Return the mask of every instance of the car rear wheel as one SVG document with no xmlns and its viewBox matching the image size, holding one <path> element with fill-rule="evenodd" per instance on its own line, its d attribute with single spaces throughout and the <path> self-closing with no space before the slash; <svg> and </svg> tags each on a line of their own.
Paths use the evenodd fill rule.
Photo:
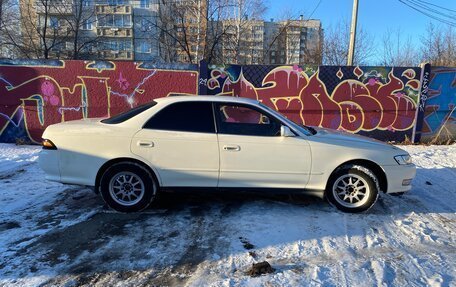
<svg viewBox="0 0 456 287">
<path fill-rule="evenodd" d="M 140 211 L 146 208 L 152 203 L 156 196 L 157 190 L 157 184 L 152 174 L 144 167 L 136 163 L 122 162 L 110 166 L 104 173 L 100 182 L 100 189 L 103 200 L 112 208 L 121 212 L 133 212 Z"/>
<path fill-rule="evenodd" d="M 340 168 L 331 176 L 327 186 L 326 195 L 328 201 L 342 211 L 355 213 L 365 211 L 374 205 L 378 197 L 377 177 L 367 168 L 357 165 L 347 165 Z"/>
</svg>

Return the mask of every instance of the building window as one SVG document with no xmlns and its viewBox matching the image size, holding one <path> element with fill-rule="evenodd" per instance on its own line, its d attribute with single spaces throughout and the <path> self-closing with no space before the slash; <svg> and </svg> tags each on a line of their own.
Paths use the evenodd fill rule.
<svg viewBox="0 0 456 287">
<path fill-rule="evenodd" d="M 59 27 L 59 22 L 57 17 L 51 16 L 49 21 L 49 25 L 50 27 L 55 29 Z"/>
<path fill-rule="evenodd" d="M 117 27 L 115 28 L 122 27 L 131 27 L 131 15 L 124 15 L 116 14 L 114 15 L 110 14 L 106 14 L 104 15 L 98 15 L 98 26 L 101 27 Z"/>
<path fill-rule="evenodd" d="M 91 6 L 93 4 L 92 0 L 82 0 L 83 2 L 83 6 L 86 7 Z"/>
<path fill-rule="evenodd" d="M 111 5 L 121 5 L 125 4 L 125 1 L 123 0 L 108 0 L 108 4 Z"/>
<path fill-rule="evenodd" d="M 141 31 L 143 32 L 150 31 L 152 28 L 152 24 L 149 19 L 143 18 L 141 18 L 140 27 L 141 25 Z"/>
<path fill-rule="evenodd" d="M 151 53 L 151 47 L 149 42 L 145 41 L 141 41 L 138 46 L 136 50 L 137 50 L 138 53 Z"/>
<path fill-rule="evenodd" d="M 150 0 L 140 0 L 140 8 L 149 8 L 150 6 Z"/>
<path fill-rule="evenodd" d="M 92 25 L 92 21 L 88 19 L 83 22 L 83 26 L 82 29 L 85 30 L 92 30 L 93 26 Z"/>
<path fill-rule="evenodd" d="M 99 50 L 105 50 L 124 51 L 130 51 L 132 46 L 131 41 L 127 40 L 108 40 L 100 43 L 101 49 Z"/>
</svg>

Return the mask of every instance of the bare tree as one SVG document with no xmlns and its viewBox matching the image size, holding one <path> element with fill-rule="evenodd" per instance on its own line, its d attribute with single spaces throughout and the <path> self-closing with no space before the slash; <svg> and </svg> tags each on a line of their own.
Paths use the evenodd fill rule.
<svg viewBox="0 0 456 287">
<path fill-rule="evenodd" d="M 20 56 L 20 52 L 16 44 L 20 40 L 19 19 L 18 15 L 19 13 L 19 6 L 17 2 L 12 0 L 0 0 L 0 57 L 5 58 L 14 58 Z"/>
<path fill-rule="evenodd" d="M 95 46 L 99 43 L 101 38 L 97 32 L 92 31 L 92 27 L 95 26 L 97 19 L 96 10 L 93 4 L 86 0 L 73 0 L 72 8 L 73 10 L 71 15 L 63 18 L 68 31 L 68 37 L 66 41 L 71 44 L 71 51 L 67 54 L 67 58 L 78 59 L 88 57 L 91 53 L 90 47 Z M 65 7 L 62 5 L 60 12 L 65 13 Z M 85 55 L 81 55 L 82 52 Z"/>
<path fill-rule="evenodd" d="M 456 66 L 456 34 L 454 29 L 450 26 L 446 28 L 439 28 L 431 23 L 427 26 L 427 30 L 422 38 L 422 49 L 421 47 L 422 61 L 425 62 L 429 62 L 435 66 Z"/>
<path fill-rule="evenodd" d="M 348 53 L 350 27 L 347 22 L 340 22 L 333 26 L 328 28 L 324 33 L 323 48 L 323 63 L 327 65 L 346 65 L 347 61 Z M 360 26 L 357 30 L 355 49 L 354 65 L 361 65 L 369 62 L 371 58 L 375 53 L 375 47 L 374 38 L 361 27 Z"/>
<path fill-rule="evenodd" d="M 228 36 L 229 29 L 229 25 L 225 25 L 224 21 L 229 15 L 229 10 L 235 5 L 229 0 L 209 0 L 208 3 L 207 24 L 208 22 L 205 38 L 204 59 L 211 63 L 222 63 L 223 61 L 222 48 L 224 39 Z"/>
<path fill-rule="evenodd" d="M 169 1 L 161 0 L 157 21 L 150 21 L 148 25 L 150 30 L 158 30 L 155 36 L 160 43 L 160 56 L 164 62 L 181 62 L 196 63 L 202 59 L 215 63 L 225 62 L 230 57 L 221 52 L 234 51 L 231 62 L 235 63 L 240 56 L 240 47 L 246 51 L 252 45 L 251 41 L 246 41 L 245 36 L 248 30 L 252 28 L 251 20 L 260 18 L 266 9 L 263 0 L 211 0 L 207 1 L 199 0 Z"/>
<path fill-rule="evenodd" d="M 405 37 L 399 28 L 395 30 L 388 29 L 384 35 L 382 41 L 382 55 L 381 65 L 388 66 L 415 66 L 419 64 L 418 52 L 413 44 L 410 36 Z"/>
<path fill-rule="evenodd" d="M 169 62 L 173 62 L 177 61 L 182 62 L 195 63 L 204 56 L 204 44 L 207 25 L 207 10 L 206 1 L 198 0 L 172 1 L 161 0 L 158 21 L 150 23 L 150 26 L 159 29 L 158 38 L 160 45 L 160 54 L 164 61 Z"/>
<path fill-rule="evenodd" d="M 317 31 L 318 35 L 318 39 L 315 43 L 315 47 L 310 48 L 308 47 L 304 50 L 304 54 L 300 64 L 319 65 L 323 64 L 323 58 L 324 36 L 323 31 L 324 30 L 320 29 Z M 308 42 L 312 40 L 307 39 Z"/>
<path fill-rule="evenodd" d="M 262 50 L 263 44 L 261 40 L 261 49 L 259 46 L 259 40 L 255 38 L 255 31 L 260 25 L 253 20 L 257 20 L 262 19 L 267 9 L 263 0 L 230 0 L 230 5 L 226 15 L 226 19 L 222 21 L 227 33 L 223 40 L 224 52 L 230 51 L 228 58 L 230 61 L 236 64 L 248 64 L 252 62 L 252 57 L 261 57 L 264 55 L 253 55 L 252 50 Z"/>
<path fill-rule="evenodd" d="M 20 1 L 14 22 L 16 26 L 11 27 L 11 20 L 7 21 L 2 18 L 4 44 L 9 46 L 18 51 L 20 57 L 33 58 L 41 58 L 48 59 L 53 57 L 52 52 L 65 43 L 66 39 L 71 36 L 71 30 L 64 24 L 65 18 L 73 8 L 72 4 L 64 1 L 42 0 L 28 0 L 26 1 Z"/>
<path fill-rule="evenodd" d="M 51 52 L 65 44 L 65 39 L 71 36 L 71 32 L 64 23 L 66 22 L 62 13 L 62 9 L 71 10 L 72 8 L 71 3 L 49 0 L 37 0 L 34 6 L 32 1 L 30 1 L 21 7 L 21 13 L 22 25 L 25 29 L 22 30 L 26 45 L 24 50 L 28 50 L 28 53 L 33 55 L 37 58 L 42 58 L 47 59 L 52 58 Z"/>
</svg>

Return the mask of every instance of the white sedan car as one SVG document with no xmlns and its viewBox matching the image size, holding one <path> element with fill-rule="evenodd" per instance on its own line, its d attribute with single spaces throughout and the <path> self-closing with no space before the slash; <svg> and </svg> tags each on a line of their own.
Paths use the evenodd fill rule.
<svg viewBox="0 0 456 287">
<path fill-rule="evenodd" d="M 159 99 L 107 119 L 88 119 L 66 122 L 49 126 L 43 134 L 43 149 L 40 155 L 40 165 L 45 172 L 47 179 L 64 183 L 93 186 L 109 206 L 116 210 L 124 212 L 139 211 L 149 206 L 159 192 L 185 187 L 213 188 L 225 191 L 235 188 L 244 190 L 255 189 L 264 192 L 277 189 L 311 193 L 321 195 L 342 211 L 353 212 L 365 211 L 375 203 L 380 193 L 402 193 L 411 189 L 411 182 L 417 172 L 409 154 L 397 147 L 365 137 L 332 130 L 297 125 L 282 115 L 257 101 L 243 98 L 215 96 L 175 96 Z"/>
</svg>

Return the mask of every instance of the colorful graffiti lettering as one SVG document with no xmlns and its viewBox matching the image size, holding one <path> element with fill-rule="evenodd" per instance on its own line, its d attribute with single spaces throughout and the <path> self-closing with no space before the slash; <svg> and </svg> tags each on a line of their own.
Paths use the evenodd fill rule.
<svg viewBox="0 0 456 287">
<path fill-rule="evenodd" d="M 431 78 L 429 86 L 429 90 L 426 102 L 422 132 L 424 141 L 432 140 L 436 136 L 446 139 L 456 136 L 456 68 L 435 67 L 431 69 Z"/>
<path fill-rule="evenodd" d="M 274 66 L 267 68 L 256 66 L 212 66 L 206 83 L 208 93 L 216 95 L 226 95 L 246 97 L 259 100 L 284 114 L 290 119 L 301 124 L 344 130 L 354 133 L 370 133 L 383 140 L 404 140 L 405 136 L 411 137 L 419 99 L 420 81 L 420 68 L 351 67 L 303 67 L 294 66 Z"/>
<path fill-rule="evenodd" d="M 159 97 L 164 97 L 172 93 L 178 93 L 197 94 L 198 82 L 198 70 L 170 70 L 158 68 L 144 68 L 141 63 L 127 62 L 115 62 L 101 63 L 81 61 L 60 61 L 58 65 L 6 65 L 0 66 L 1 75 L 0 94 L 0 141 L 13 141 L 15 137 L 20 137 L 21 133 L 16 130 L 22 127 L 26 131 L 23 135 L 33 142 L 40 142 L 42 133 L 48 125 L 60 122 L 84 118 L 105 117 L 145 103 Z M 11 128 L 17 132 L 10 133 L 6 130 Z"/>
<path fill-rule="evenodd" d="M 172 93 L 225 95 L 246 97 L 259 100 L 282 113 L 297 123 L 343 130 L 368 136 L 387 141 L 404 141 L 407 137 L 419 139 L 421 135 L 424 140 L 441 133 L 454 136 L 456 132 L 456 68 L 450 68 L 386 67 L 308 66 L 226 65 L 209 65 L 203 61 L 198 65 L 171 64 L 157 66 L 150 63 L 70 61 L 18 61 L 0 62 L 0 142 L 13 142 L 20 138 L 30 142 L 40 142 L 43 130 L 50 124 L 77 119 L 109 116 Z"/>
</svg>

